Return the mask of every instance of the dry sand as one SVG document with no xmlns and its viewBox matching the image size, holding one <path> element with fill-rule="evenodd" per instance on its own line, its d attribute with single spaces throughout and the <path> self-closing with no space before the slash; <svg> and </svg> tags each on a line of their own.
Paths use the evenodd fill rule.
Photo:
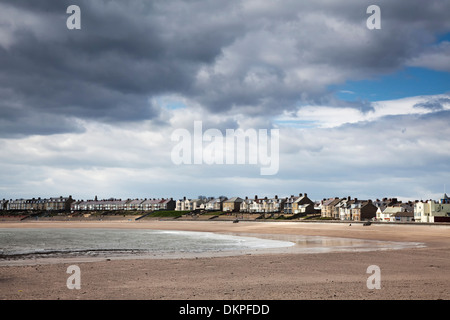
<svg viewBox="0 0 450 320">
<path fill-rule="evenodd" d="M 409 249 L 364 252 L 300 253 L 294 251 L 263 254 L 251 254 L 223 257 L 194 257 L 187 259 L 152 259 L 106 260 L 94 262 L 78 262 L 81 272 L 81 290 L 69 290 L 66 285 L 68 266 L 75 263 L 63 260 L 58 263 L 0 267 L 0 298 L 5 300 L 36 299 L 102 300 L 106 299 L 171 300 L 302 300 L 306 299 L 323 300 L 337 299 L 354 300 L 404 300 L 411 299 L 434 300 L 439 299 L 450 300 L 450 226 L 373 224 L 367 227 L 360 224 L 279 222 L 242 222 L 238 223 L 215 221 L 143 221 L 135 222 L 123 221 L 119 222 L 33 222 L 1 223 L 0 227 L 19 228 L 55 227 L 60 228 L 142 228 L 166 230 L 204 231 L 225 233 L 279 235 L 287 236 L 304 235 L 425 243 L 425 247 Z M 365 272 L 370 265 L 379 265 L 381 272 L 381 289 L 368 289 L 366 282 L 370 274 Z"/>
</svg>

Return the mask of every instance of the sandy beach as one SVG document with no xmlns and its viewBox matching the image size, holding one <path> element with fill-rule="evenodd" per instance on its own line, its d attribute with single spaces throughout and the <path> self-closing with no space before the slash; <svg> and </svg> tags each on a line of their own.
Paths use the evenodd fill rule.
<svg viewBox="0 0 450 320">
<path fill-rule="evenodd" d="M 360 224 L 329 223 L 268 222 L 191 221 L 93 221 L 89 222 L 15 222 L 1 223 L 0 228 L 135 228 L 163 230 L 203 231 L 232 234 L 251 234 L 268 238 L 291 237 L 303 235 L 386 241 L 423 243 L 423 246 L 396 250 L 381 250 L 356 252 L 301 253 L 294 248 L 290 250 L 254 254 L 250 253 L 232 256 L 214 257 L 201 256 L 175 259 L 105 259 L 93 262 L 74 261 L 81 269 L 81 288 L 73 291 L 67 288 L 67 268 L 73 261 L 60 260 L 56 263 L 7 266 L 0 266 L 0 298 L 4 300 L 33 299 L 92 300 L 117 299 L 122 300 L 134 299 L 141 300 L 319 300 L 343 299 L 348 300 L 407 300 L 412 299 L 433 300 L 450 298 L 450 226 L 375 224 L 364 226 Z M 367 273 L 367 268 L 372 265 L 379 266 L 381 289 L 368 289 L 366 280 L 372 275 Z"/>
</svg>

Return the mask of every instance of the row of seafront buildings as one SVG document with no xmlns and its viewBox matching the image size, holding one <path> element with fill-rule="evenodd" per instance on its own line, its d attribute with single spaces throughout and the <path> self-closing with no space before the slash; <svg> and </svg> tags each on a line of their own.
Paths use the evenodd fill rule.
<svg viewBox="0 0 450 320">
<path fill-rule="evenodd" d="M 235 212 L 246 213 L 270 213 L 297 214 L 312 214 L 316 212 L 315 203 L 308 198 L 306 193 L 302 195 L 300 192 L 299 196 L 292 195 L 289 197 L 281 198 L 276 195 L 275 197 L 271 198 L 265 197 L 260 199 L 257 195 L 253 198 L 244 197 L 246 198 L 235 197 L 229 198 L 223 197 L 216 199 L 188 199 L 185 197 L 177 201 L 175 210 L 182 211 L 187 210 L 192 211 L 196 210 L 215 211 L 219 211 L 229 213 Z"/>
<path fill-rule="evenodd" d="M 175 210 L 175 202 L 172 198 L 168 199 L 129 199 L 125 200 L 119 199 L 114 199 L 98 200 L 97 198 L 93 200 L 86 200 L 74 201 L 71 205 L 71 211 L 141 211 L 148 211 L 171 210 Z"/>
<path fill-rule="evenodd" d="M 98 200 L 96 196 L 94 200 L 74 200 L 72 196 L 66 197 L 59 196 L 61 197 L 23 199 L 9 200 L 0 200 L 0 210 L 9 211 L 59 211 L 63 212 L 78 211 L 100 211 L 123 210 L 157 211 L 160 210 L 175 210 L 175 201 L 172 199 L 129 199 L 125 200 L 119 199 L 108 199 Z"/>
<path fill-rule="evenodd" d="M 198 210 L 213 210 L 227 212 L 256 213 L 278 213 L 286 215 L 306 215 L 317 214 L 324 218 L 347 221 L 364 221 L 407 222 L 450 222 L 450 199 L 446 194 L 438 201 L 431 200 L 423 201 L 411 201 L 405 202 L 399 201 L 395 198 L 387 198 L 372 200 L 363 200 L 349 197 L 343 198 L 336 197 L 313 202 L 306 194 L 301 193 L 297 196 L 291 195 L 290 197 L 280 198 L 276 196 L 273 198 L 259 198 L 256 196 L 252 199 L 235 197 L 228 199 L 224 198 L 207 200 L 203 199 L 188 199 L 184 198 L 176 201 L 176 210 L 187 210 L 191 211 Z"/>
<path fill-rule="evenodd" d="M 62 212 L 85 211 L 150 211 L 169 210 L 194 212 L 211 211 L 230 213 L 244 213 L 297 215 L 301 216 L 315 214 L 325 218 L 348 221 L 364 221 L 368 220 L 381 221 L 450 222 L 450 199 L 446 194 L 438 201 L 431 200 L 402 202 L 394 198 L 385 198 L 381 200 L 362 200 L 350 197 L 342 198 L 336 197 L 313 202 L 306 194 L 301 193 L 297 196 L 283 197 L 276 196 L 272 198 L 255 196 L 254 198 L 227 197 L 192 199 L 183 198 L 176 201 L 172 198 L 152 199 L 110 199 L 98 200 L 96 196 L 94 200 L 75 200 L 71 197 L 34 198 L 30 199 L 0 200 L 0 210 L 15 211 L 58 211 Z"/>
<path fill-rule="evenodd" d="M 403 202 L 399 201 L 395 198 L 385 198 L 381 200 L 362 200 L 347 198 L 337 198 L 324 199 L 321 203 L 321 216 L 332 218 L 338 220 L 347 220 L 360 221 L 369 220 L 391 222 L 441 222 L 450 222 L 450 198 L 446 194 L 438 201 L 431 200 L 423 201 L 414 201 Z"/>
<path fill-rule="evenodd" d="M 73 200 L 71 196 L 65 197 L 60 196 L 60 197 L 43 198 L 21 199 L 0 200 L 0 210 L 7 211 L 70 211 Z"/>
</svg>

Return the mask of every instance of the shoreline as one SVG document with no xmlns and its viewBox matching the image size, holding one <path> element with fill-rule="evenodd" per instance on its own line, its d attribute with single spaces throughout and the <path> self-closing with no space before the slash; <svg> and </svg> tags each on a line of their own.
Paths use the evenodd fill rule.
<svg viewBox="0 0 450 320">
<path fill-rule="evenodd" d="M 125 228 L 192 231 L 274 237 L 311 236 L 369 240 L 424 243 L 426 247 L 373 251 L 312 253 L 300 254 L 293 252 L 277 252 L 265 254 L 247 254 L 228 256 L 202 256 L 167 259 L 104 259 L 100 261 L 75 263 L 80 266 L 82 283 L 81 290 L 69 290 L 66 286 L 67 275 L 66 270 L 72 262 L 67 260 L 52 264 L 39 264 L 24 266 L 0 266 L 0 299 L 93 299 L 97 300 L 112 299 L 168 299 L 194 300 L 253 299 L 291 300 L 304 299 L 450 299 L 450 226 L 372 225 L 323 223 L 279 222 L 244 222 L 237 223 L 218 221 L 130 221 L 51 222 L 30 221 L 0 223 L 0 228 Z M 370 290 L 366 287 L 367 269 L 371 265 L 378 265 L 381 270 L 382 290 Z"/>
</svg>

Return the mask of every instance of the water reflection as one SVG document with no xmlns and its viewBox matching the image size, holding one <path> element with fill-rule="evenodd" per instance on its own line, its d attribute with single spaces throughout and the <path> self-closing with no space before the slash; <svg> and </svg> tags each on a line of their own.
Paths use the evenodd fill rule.
<svg viewBox="0 0 450 320">
<path fill-rule="evenodd" d="M 261 238 L 269 238 L 274 240 L 289 241 L 295 243 L 294 249 L 298 253 L 344 252 L 370 251 L 379 250 L 394 250 L 425 247 L 425 243 L 415 242 L 405 242 L 391 241 L 371 240 L 346 238 L 319 236 L 292 235 L 266 234 L 238 234 L 242 236 L 251 236 Z"/>
</svg>

